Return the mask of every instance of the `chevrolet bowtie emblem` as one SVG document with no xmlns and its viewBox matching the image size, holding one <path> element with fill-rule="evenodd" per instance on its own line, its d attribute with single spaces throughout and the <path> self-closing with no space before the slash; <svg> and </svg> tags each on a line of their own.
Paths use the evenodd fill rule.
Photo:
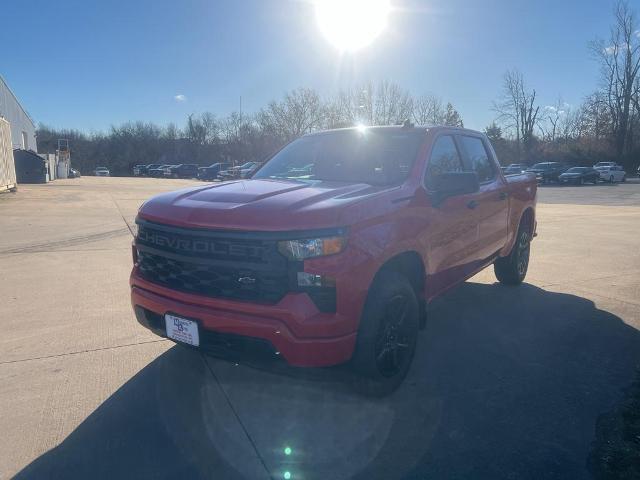
<svg viewBox="0 0 640 480">
<path fill-rule="evenodd" d="M 242 277 L 238 278 L 238 282 L 245 285 L 254 284 L 256 281 L 256 279 L 251 277 L 245 276 L 246 277 Z"/>
</svg>

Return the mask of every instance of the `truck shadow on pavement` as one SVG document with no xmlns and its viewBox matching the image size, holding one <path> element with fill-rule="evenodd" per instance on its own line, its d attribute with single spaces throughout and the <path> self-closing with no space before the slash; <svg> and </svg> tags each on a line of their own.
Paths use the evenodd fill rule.
<svg viewBox="0 0 640 480">
<path fill-rule="evenodd" d="M 254 368 L 204 357 L 197 352 L 176 346 L 145 367 L 102 404 L 58 446 L 36 459 L 17 475 L 17 479 L 64 478 L 222 478 L 360 479 L 521 478 L 588 478 L 586 463 L 598 415 L 610 409 L 621 396 L 640 359 L 640 333 L 611 313 L 597 309 L 592 301 L 570 294 L 553 293 L 527 284 L 514 288 L 468 282 L 431 305 L 427 327 L 422 333 L 413 368 L 400 390 L 386 399 L 368 399 L 352 391 L 344 368 L 302 372 L 287 368 Z"/>
</svg>

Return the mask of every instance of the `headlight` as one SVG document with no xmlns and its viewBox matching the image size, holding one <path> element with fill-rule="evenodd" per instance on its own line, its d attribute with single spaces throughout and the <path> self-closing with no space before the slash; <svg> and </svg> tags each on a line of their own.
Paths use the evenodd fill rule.
<svg viewBox="0 0 640 480">
<path fill-rule="evenodd" d="M 340 253 L 344 248 L 346 244 L 346 238 L 339 236 L 330 237 L 307 239 L 282 241 L 278 243 L 278 248 L 281 253 L 291 260 L 302 260 L 310 258 L 335 254 Z"/>
</svg>

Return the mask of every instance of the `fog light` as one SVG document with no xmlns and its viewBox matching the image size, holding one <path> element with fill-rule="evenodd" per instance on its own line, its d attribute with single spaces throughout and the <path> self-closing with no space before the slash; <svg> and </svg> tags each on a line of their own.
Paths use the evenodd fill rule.
<svg viewBox="0 0 640 480">
<path fill-rule="evenodd" d="M 297 272 L 297 280 L 298 286 L 303 287 L 335 287 L 335 280 L 334 278 L 321 275 L 318 275 L 305 272 Z"/>
<path fill-rule="evenodd" d="M 304 272 L 298 272 L 297 275 L 298 286 L 309 287 L 314 287 L 314 286 L 318 287 L 322 285 L 322 277 L 319 275 L 312 274 Z"/>
</svg>

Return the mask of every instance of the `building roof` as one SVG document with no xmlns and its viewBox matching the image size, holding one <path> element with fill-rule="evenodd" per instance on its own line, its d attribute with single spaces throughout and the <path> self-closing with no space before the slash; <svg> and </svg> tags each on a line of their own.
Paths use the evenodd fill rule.
<svg viewBox="0 0 640 480">
<path fill-rule="evenodd" d="M 15 94 L 11 89 L 8 84 L 4 79 L 0 73 L 0 82 L 4 85 L 6 89 L 13 97 L 16 103 L 35 128 L 35 123 L 33 119 L 30 114 L 26 111 Z"/>
</svg>

